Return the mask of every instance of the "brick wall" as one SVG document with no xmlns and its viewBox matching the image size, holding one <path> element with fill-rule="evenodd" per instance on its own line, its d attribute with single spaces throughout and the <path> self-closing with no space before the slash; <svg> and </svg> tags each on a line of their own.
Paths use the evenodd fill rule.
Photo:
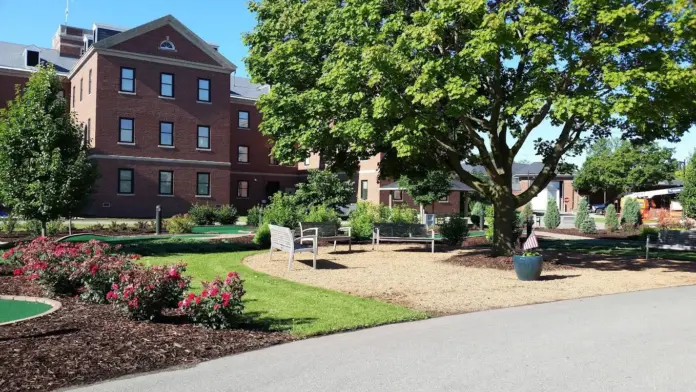
<svg viewBox="0 0 696 392">
<path fill-rule="evenodd" d="M 424 205 L 424 209 L 427 214 L 446 215 L 452 215 L 460 213 L 460 198 L 461 192 L 457 191 L 452 191 L 449 195 L 447 202 L 439 202 L 429 205 Z M 395 200 L 391 201 L 393 206 L 400 205 L 405 205 L 418 211 L 420 211 L 420 206 L 404 191 L 402 194 L 402 201 Z M 391 191 L 380 191 L 380 203 L 389 206 L 389 195 L 394 193 Z"/>
<path fill-rule="evenodd" d="M 7 102 L 12 101 L 15 97 L 15 89 L 18 84 L 22 86 L 29 80 L 29 72 L 25 76 L 7 75 L 0 72 L 0 108 L 4 108 L 7 106 Z"/>
<path fill-rule="evenodd" d="M 73 76 L 69 81 L 70 91 L 70 103 L 71 109 L 76 115 L 77 119 L 85 128 L 89 123 L 89 145 L 94 147 L 96 139 L 96 134 L 95 130 L 98 128 L 97 107 L 98 81 L 97 56 L 91 56 L 85 63 Z M 82 99 L 80 99 L 80 85 L 82 82 Z M 72 94 L 73 88 L 75 92 L 74 101 L 74 106 Z M 90 90 L 90 71 L 91 73 L 92 85 Z"/>
</svg>

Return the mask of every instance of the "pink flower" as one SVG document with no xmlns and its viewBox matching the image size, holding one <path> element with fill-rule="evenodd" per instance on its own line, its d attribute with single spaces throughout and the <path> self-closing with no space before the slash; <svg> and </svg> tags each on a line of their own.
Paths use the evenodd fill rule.
<svg viewBox="0 0 696 392">
<path fill-rule="evenodd" d="M 195 302 L 197 305 L 200 304 L 201 300 L 201 297 L 195 297 Z"/>
<path fill-rule="evenodd" d="M 182 308 L 182 307 L 184 303 L 183 301 L 179 301 L 177 306 L 180 308 Z"/>
<path fill-rule="evenodd" d="M 188 298 L 189 300 L 193 300 L 196 297 L 194 293 L 189 293 Z"/>
<path fill-rule="evenodd" d="M 112 287 L 112 290 L 118 290 L 118 284 L 114 283 L 113 283 L 111 287 Z"/>
<path fill-rule="evenodd" d="M 220 307 L 220 305 L 216 303 L 215 305 L 214 303 L 213 309 L 217 311 Z"/>
<path fill-rule="evenodd" d="M 142 257 L 136 254 L 133 254 L 129 257 L 133 260 L 138 260 Z"/>
<path fill-rule="evenodd" d="M 210 292 L 211 293 L 209 293 L 211 297 L 216 297 L 219 292 L 219 290 L 217 286 L 214 286 Z"/>
<path fill-rule="evenodd" d="M 230 299 L 230 293 L 228 292 L 226 292 L 222 294 L 223 304 L 224 307 L 227 307 Z"/>
<path fill-rule="evenodd" d="M 231 283 L 231 278 L 228 277 L 224 282 L 225 285 L 230 285 Z"/>
<path fill-rule="evenodd" d="M 179 288 L 182 288 L 183 289 L 186 285 L 183 281 L 179 283 Z"/>
<path fill-rule="evenodd" d="M 207 290 L 203 290 L 201 294 L 202 297 L 204 298 L 208 296 L 208 292 Z"/>
<path fill-rule="evenodd" d="M 233 272 L 229 272 L 227 276 L 229 278 L 238 278 L 239 276 L 240 275 L 236 272 L 232 271 Z"/>
<path fill-rule="evenodd" d="M 180 278 L 180 274 L 176 267 L 172 267 L 169 272 L 167 276 L 173 279 L 178 279 Z"/>
<path fill-rule="evenodd" d="M 93 263 L 90 267 L 90 273 L 91 275 L 95 275 L 98 271 L 99 269 L 98 265 L 94 264 Z"/>
<path fill-rule="evenodd" d="M 18 268 L 14 270 L 13 273 L 14 276 L 17 276 L 22 274 L 22 270 Z"/>
</svg>

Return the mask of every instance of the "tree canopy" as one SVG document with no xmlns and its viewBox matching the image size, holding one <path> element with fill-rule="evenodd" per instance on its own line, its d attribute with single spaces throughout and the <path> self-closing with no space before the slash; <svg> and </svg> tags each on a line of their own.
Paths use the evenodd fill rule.
<svg viewBox="0 0 696 392">
<path fill-rule="evenodd" d="M 696 158 L 696 153 L 693 153 L 689 160 L 685 170 L 684 181 L 684 187 L 682 192 L 679 196 L 679 200 L 681 203 L 686 216 L 692 219 L 696 219 Z"/>
<path fill-rule="evenodd" d="M 343 180 L 336 174 L 329 171 L 319 170 L 310 170 L 308 175 L 307 182 L 297 184 L 297 189 L 294 197 L 298 204 L 308 209 L 314 206 L 323 205 L 329 208 L 334 209 L 348 205 L 354 193 L 354 183 L 349 180 Z"/>
<path fill-rule="evenodd" d="M 419 179 L 411 178 L 407 176 L 401 176 L 398 181 L 399 186 L 405 189 L 412 199 L 419 204 L 426 205 L 432 204 L 444 197 L 449 195 L 451 187 L 451 174 L 444 171 L 428 171 L 425 176 Z"/>
<path fill-rule="evenodd" d="M 41 67 L 30 79 L 23 89 L 18 89 L 15 99 L 4 109 L 0 110 L 0 201 L 15 213 L 27 218 L 42 221 L 44 231 L 46 222 L 78 212 L 87 200 L 97 176 L 96 169 L 89 160 L 87 147 L 84 142 L 83 128 L 69 111 L 67 103 L 60 93 L 62 89 L 61 83 L 53 68 Z"/>
<path fill-rule="evenodd" d="M 274 140 L 273 154 L 285 162 L 297 161 L 311 153 L 320 153 L 333 168 L 353 167 L 361 160 L 382 152 L 386 154 L 379 168 L 383 177 L 446 168 L 455 172 L 463 182 L 495 201 L 497 226 L 493 247 L 499 251 L 511 252 L 515 208 L 529 202 L 560 171 L 565 171 L 563 156 L 578 154 L 587 143 L 617 130 L 626 139 L 648 142 L 658 139 L 677 141 L 696 119 L 696 75 L 693 71 L 696 10 L 690 1 L 587 0 L 256 0 L 249 3 L 258 20 L 254 30 L 244 37 L 251 50 L 246 61 L 253 80 L 273 86 L 257 103 L 264 117 L 260 130 Z M 512 163 L 524 145 L 532 141 L 545 166 L 528 189 L 518 195 L 512 192 Z M 461 162 L 483 165 L 492 182 L 485 183 L 462 167 Z M 559 132 L 552 139 L 533 138 L 533 132 L 544 122 Z"/>
<path fill-rule="evenodd" d="M 662 181 L 674 180 L 678 162 L 673 158 L 673 149 L 661 147 L 654 143 L 643 145 L 634 145 L 627 141 L 620 142 L 614 149 L 608 140 L 599 140 L 591 149 L 586 160 L 576 175 L 573 184 L 576 189 L 587 192 L 608 191 L 625 192 L 644 189 L 657 184 Z"/>
</svg>

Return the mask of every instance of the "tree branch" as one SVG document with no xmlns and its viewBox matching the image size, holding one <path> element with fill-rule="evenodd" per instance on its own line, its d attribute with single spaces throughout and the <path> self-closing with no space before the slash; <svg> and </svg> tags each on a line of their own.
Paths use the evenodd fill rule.
<svg viewBox="0 0 696 392">
<path fill-rule="evenodd" d="M 523 132 L 518 138 L 516 142 L 511 149 L 511 158 L 513 159 L 517 154 L 524 144 L 527 138 L 536 127 L 545 119 L 549 112 L 553 102 L 549 99 L 547 101 L 537 114 L 528 122 Z"/>
</svg>

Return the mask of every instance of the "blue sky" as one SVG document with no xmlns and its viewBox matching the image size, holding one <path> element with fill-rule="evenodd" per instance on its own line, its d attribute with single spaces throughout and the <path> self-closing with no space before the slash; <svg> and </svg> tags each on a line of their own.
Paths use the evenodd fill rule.
<svg viewBox="0 0 696 392">
<path fill-rule="evenodd" d="M 173 15 L 205 40 L 220 45 L 219 51 L 237 66 L 239 76 L 247 76 L 243 61 L 247 53 L 247 49 L 242 42 L 242 35 L 252 29 L 255 23 L 253 15 L 247 10 L 247 0 L 205 0 L 201 1 L 185 0 L 112 0 L 108 1 L 92 0 L 70 0 L 68 25 L 90 28 L 93 22 L 104 23 L 127 28 L 134 27 L 168 14 Z M 0 0 L 0 41 L 37 45 L 41 47 L 50 47 L 52 38 L 59 24 L 64 23 L 66 2 L 62 0 L 38 0 L 32 1 Z M 666 146 L 675 148 L 675 158 L 683 160 L 696 148 L 696 131 L 692 130 L 679 144 L 660 143 Z M 538 138 L 551 139 L 558 135 L 558 130 L 547 124 L 543 124 L 531 135 L 530 140 Z M 528 142 L 519 153 L 518 159 L 537 160 L 532 143 Z M 572 163 L 581 164 L 585 157 L 570 158 Z"/>
</svg>

